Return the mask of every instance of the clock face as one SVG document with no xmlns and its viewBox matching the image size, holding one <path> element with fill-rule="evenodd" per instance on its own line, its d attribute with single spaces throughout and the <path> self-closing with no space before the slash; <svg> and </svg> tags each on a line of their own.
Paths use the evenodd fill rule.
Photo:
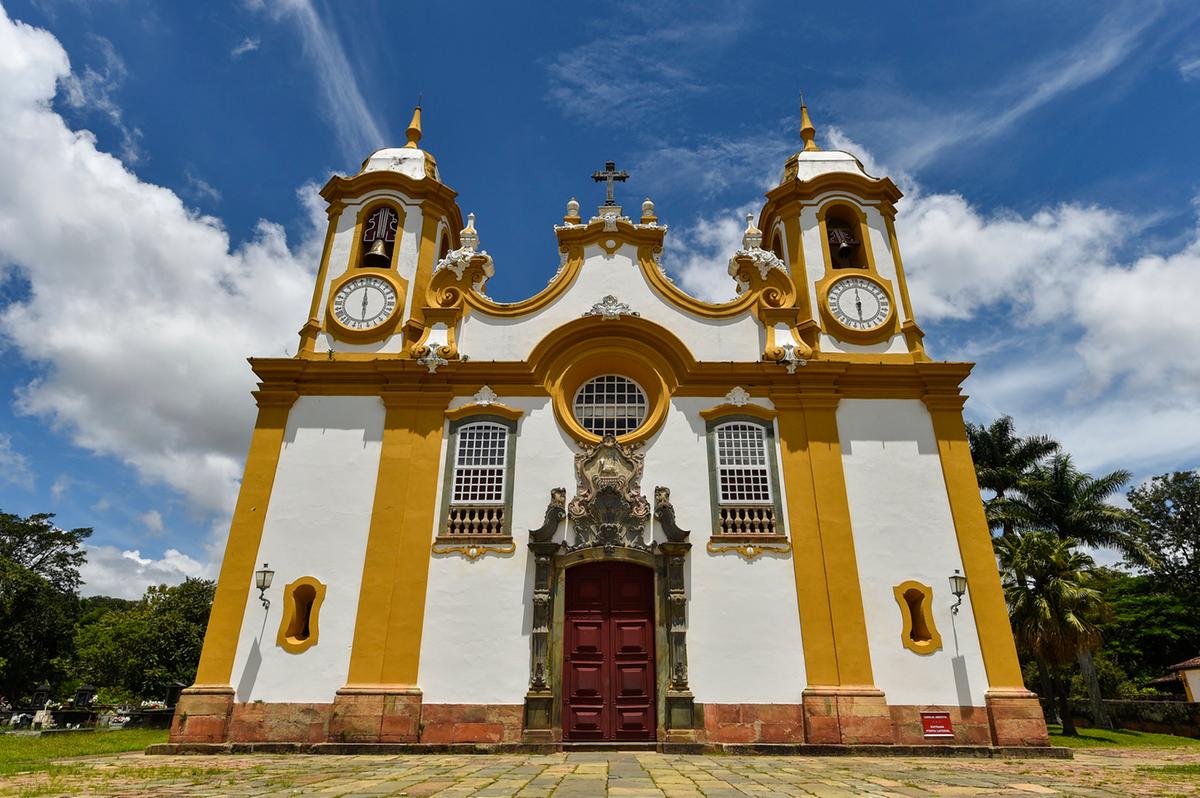
<svg viewBox="0 0 1200 798">
<path fill-rule="evenodd" d="M 332 311 L 336 319 L 347 328 L 357 330 L 367 330 L 378 326 L 391 316 L 396 307 L 397 299 L 396 291 L 389 281 L 375 276 L 362 276 L 350 280 L 343 284 L 333 298 Z"/>
<path fill-rule="evenodd" d="M 840 324 L 849 329 L 867 331 L 879 329 L 890 315 L 890 299 L 886 291 L 873 281 L 857 277 L 850 277 L 838 280 L 830 286 L 827 296 L 829 311 Z"/>
</svg>

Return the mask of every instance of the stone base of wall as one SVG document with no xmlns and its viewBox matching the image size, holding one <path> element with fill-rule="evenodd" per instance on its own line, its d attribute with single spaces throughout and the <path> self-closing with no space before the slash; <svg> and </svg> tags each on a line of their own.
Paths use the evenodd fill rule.
<svg viewBox="0 0 1200 798">
<path fill-rule="evenodd" d="M 221 686 L 214 687 L 194 686 L 183 691 L 176 706 L 169 737 L 171 743 L 221 743 L 229 739 L 229 724 L 234 705 L 234 692 L 231 687 Z"/>
<path fill-rule="evenodd" d="M 808 688 L 803 691 L 803 704 L 806 742 L 817 744 L 861 745 L 866 744 L 892 744 L 894 740 L 891 715 L 883 692 L 874 688 Z"/>
<path fill-rule="evenodd" d="M 696 704 L 696 718 L 703 718 L 702 739 L 710 743 L 804 743 L 804 715 L 802 706 L 793 704 Z"/>
<path fill-rule="evenodd" d="M 1042 709 L 1035 693 L 1023 690 L 1007 691 L 989 691 L 985 696 L 991 731 L 991 744 L 998 746 L 1049 746 L 1049 738 Z"/>
<path fill-rule="evenodd" d="M 696 715 L 701 727 L 684 736 L 659 730 L 659 742 L 708 746 L 849 746 L 1034 747 L 1050 745 L 1036 696 L 1016 692 L 988 693 L 986 707 L 888 705 L 878 690 L 816 688 L 804 691 L 802 704 L 696 704 Z M 412 689 L 372 690 L 349 688 L 339 691 L 333 703 L 234 703 L 232 690 L 222 691 L 209 688 L 185 691 L 177 708 L 170 738 L 171 744 L 186 745 L 287 743 L 300 745 L 343 744 L 449 746 L 468 745 L 505 746 L 529 743 L 556 745 L 561 738 L 554 730 L 544 739 L 531 740 L 524 730 L 524 705 L 423 704 L 420 692 Z M 920 713 L 928 711 L 948 712 L 955 736 L 943 738 L 924 738 Z"/>
<path fill-rule="evenodd" d="M 523 705 L 426 704 L 421 709 L 421 742 L 431 744 L 472 743 L 514 743 L 522 741 Z"/>
</svg>

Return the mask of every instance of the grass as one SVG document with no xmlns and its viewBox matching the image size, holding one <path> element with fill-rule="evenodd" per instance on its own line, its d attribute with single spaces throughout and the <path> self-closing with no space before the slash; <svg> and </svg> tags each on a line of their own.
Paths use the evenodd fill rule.
<svg viewBox="0 0 1200 798">
<path fill-rule="evenodd" d="M 108 754 L 142 750 L 151 744 L 167 742 L 167 730 L 120 730 L 74 733 L 70 732 L 36 736 L 30 735 L 0 734 L 0 776 L 24 772 L 49 770 L 55 760 L 72 757 Z"/>
<path fill-rule="evenodd" d="M 1164 734 L 1151 733 L 1129 730 L 1115 730 L 1078 727 L 1078 737 L 1064 736 L 1061 732 L 1061 725 L 1051 724 L 1048 727 L 1052 744 L 1072 748 L 1126 748 L 1130 747 L 1151 748 L 1194 748 L 1200 753 L 1200 739 Z"/>
</svg>

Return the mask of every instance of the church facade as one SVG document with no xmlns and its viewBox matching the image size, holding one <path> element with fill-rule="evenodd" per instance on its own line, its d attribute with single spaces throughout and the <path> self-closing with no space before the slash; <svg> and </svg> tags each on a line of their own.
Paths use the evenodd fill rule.
<svg viewBox="0 0 1200 798">
<path fill-rule="evenodd" d="M 632 216 L 614 201 L 614 164 L 593 176 L 607 184 L 607 199 L 593 215 L 568 202 L 546 288 L 523 302 L 497 303 L 485 291 L 496 266 L 421 141 L 419 108 L 404 147 L 377 150 L 352 178 L 333 177 L 322 190 L 330 219 L 310 311 L 295 358 L 252 358 L 259 409 L 195 684 L 180 699 L 171 733 L 172 743 L 272 742 L 537 745 L 908 744 L 1047 745 L 1037 699 L 1024 688 L 963 425 L 961 385 L 971 365 L 930 360 L 909 299 L 894 220 L 900 192 L 891 180 L 868 175 L 852 154 L 818 149 L 806 109 L 802 114 L 803 149 L 788 160 L 727 268 L 737 297 L 720 305 L 701 301 L 677 288 L 658 262 L 667 233 L 648 198 Z"/>
</svg>

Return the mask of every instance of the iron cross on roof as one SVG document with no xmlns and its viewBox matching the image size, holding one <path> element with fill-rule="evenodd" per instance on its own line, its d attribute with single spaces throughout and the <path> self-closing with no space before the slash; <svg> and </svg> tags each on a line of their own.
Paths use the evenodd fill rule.
<svg viewBox="0 0 1200 798">
<path fill-rule="evenodd" d="M 592 179 L 597 182 L 607 182 L 607 194 L 604 206 L 615 206 L 613 187 L 613 181 L 624 182 L 629 178 L 629 173 L 623 170 L 619 172 L 615 170 L 615 162 L 609 161 L 605 163 L 605 170 L 596 172 L 592 175 Z"/>
</svg>

